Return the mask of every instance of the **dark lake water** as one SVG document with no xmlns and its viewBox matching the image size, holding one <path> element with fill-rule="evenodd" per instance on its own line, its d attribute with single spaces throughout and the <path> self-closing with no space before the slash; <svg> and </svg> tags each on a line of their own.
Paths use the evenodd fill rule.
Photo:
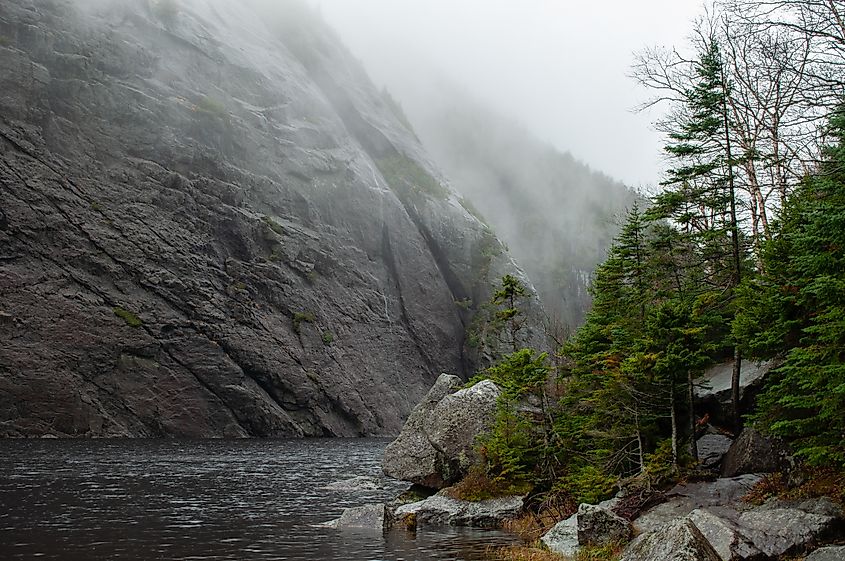
<svg viewBox="0 0 845 561">
<path fill-rule="evenodd" d="M 373 439 L 171 441 L 161 440 L 63 441 L 0 441 L 0 560 L 25 559 L 74 561 L 115 560 L 239 560 L 262 559 L 285 560 L 481 560 L 488 546 L 513 542 L 509 535 L 495 531 L 422 528 L 414 534 L 401 529 L 388 532 L 345 531 L 314 527 L 339 515 L 344 507 L 388 500 L 406 487 L 402 483 L 382 478 L 382 489 L 365 491 L 331 491 L 323 486 L 356 476 L 380 477 L 379 463 L 387 440 Z"/>
</svg>

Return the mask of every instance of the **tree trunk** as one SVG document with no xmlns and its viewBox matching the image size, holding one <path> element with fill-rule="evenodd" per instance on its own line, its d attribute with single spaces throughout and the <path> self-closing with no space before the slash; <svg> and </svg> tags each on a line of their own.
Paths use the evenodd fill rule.
<svg viewBox="0 0 845 561">
<path fill-rule="evenodd" d="M 742 358 L 742 353 L 739 347 L 734 347 L 734 361 L 731 382 L 731 394 L 733 427 L 737 434 L 741 428 L 741 420 L 739 402 L 740 404 L 740 381 Z"/>
<path fill-rule="evenodd" d="M 670 386 L 671 428 L 671 436 L 672 458 L 673 468 L 675 473 L 678 473 L 679 469 L 678 464 L 679 455 L 678 450 L 678 430 L 676 406 L 675 387 L 673 382 Z"/>
<path fill-rule="evenodd" d="M 690 439 L 689 450 L 693 461 L 698 462 L 698 452 L 696 438 L 696 422 L 694 404 L 694 382 L 692 370 L 687 370 L 687 377 L 688 400 L 689 414 L 689 423 Z"/>
</svg>

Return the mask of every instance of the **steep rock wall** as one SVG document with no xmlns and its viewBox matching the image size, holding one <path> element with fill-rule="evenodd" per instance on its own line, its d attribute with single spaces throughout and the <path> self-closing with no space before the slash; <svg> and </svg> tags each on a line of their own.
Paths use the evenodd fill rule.
<svg viewBox="0 0 845 561">
<path fill-rule="evenodd" d="M 90 0 L 4 0 L 0 12 L 0 436 L 299 436 L 392 434 L 441 372 L 467 373 L 472 364 L 463 339 L 472 314 L 454 303 L 467 297 L 483 302 L 493 281 L 506 271 L 521 274 L 493 234 L 463 208 L 426 156 L 412 132 L 400 122 L 333 34 L 315 16 L 291 3 L 280 15 L 257 2 Z M 542 342 L 535 330 L 527 338 Z"/>
</svg>

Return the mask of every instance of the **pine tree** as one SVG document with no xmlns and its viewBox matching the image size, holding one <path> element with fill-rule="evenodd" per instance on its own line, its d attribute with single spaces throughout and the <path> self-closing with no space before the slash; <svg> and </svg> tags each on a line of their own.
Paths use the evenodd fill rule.
<svg viewBox="0 0 845 561">
<path fill-rule="evenodd" d="M 655 197 L 650 217 L 669 219 L 678 226 L 701 257 L 699 264 L 702 274 L 699 291 L 712 290 L 724 292 L 726 297 L 723 305 L 727 308 L 736 288 L 741 283 L 744 257 L 737 215 L 737 201 L 734 174 L 735 161 L 732 154 L 731 131 L 727 102 L 730 90 L 726 79 L 718 42 L 712 37 L 707 39 L 695 68 L 695 80 L 685 94 L 685 118 L 679 122 L 677 130 L 669 135 L 671 142 L 664 149 L 678 166 L 669 170 L 664 192 Z M 740 346 L 734 344 L 734 366 L 732 378 L 732 402 L 735 425 L 739 426 L 739 387 L 742 357 Z"/>
<path fill-rule="evenodd" d="M 793 441 L 798 454 L 815 464 L 831 464 L 845 467 L 845 311 L 845 110 L 839 110 L 831 120 L 830 135 L 836 143 L 825 151 L 826 158 L 816 174 L 806 180 L 787 201 L 776 237 L 764 247 L 765 277 L 748 290 L 754 293 L 748 298 L 749 310 L 734 325 L 740 336 L 751 336 L 749 348 L 761 356 L 771 356 L 787 349 L 785 362 L 774 374 L 773 380 L 760 397 L 756 419 L 770 432 Z"/>
</svg>

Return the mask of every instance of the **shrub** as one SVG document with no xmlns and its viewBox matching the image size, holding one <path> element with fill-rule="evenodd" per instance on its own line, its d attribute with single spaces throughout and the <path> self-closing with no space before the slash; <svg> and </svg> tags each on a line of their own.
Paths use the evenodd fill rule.
<svg viewBox="0 0 845 561">
<path fill-rule="evenodd" d="M 136 315 L 129 311 L 123 308 L 119 307 L 114 307 L 113 312 L 116 316 L 122 319 L 131 327 L 136 328 L 141 327 L 143 323 Z"/>
<path fill-rule="evenodd" d="M 304 322 L 311 323 L 315 323 L 315 317 L 313 313 L 309 312 L 297 312 L 293 315 L 292 322 L 292 326 L 295 333 L 299 334 L 301 330 L 301 324 Z"/>
<path fill-rule="evenodd" d="M 329 331 L 324 331 L 322 334 L 322 340 L 324 344 L 324 345 L 328 346 L 332 344 L 334 340 L 334 335 Z"/>
<path fill-rule="evenodd" d="M 481 465 L 473 465 L 463 479 L 447 491 L 449 495 L 456 499 L 476 502 L 506 496 L 523 495 L 530 491 L 530 484 L 522 483 L 515 483 L 499 477 L 492 479 Z"/>
<path fill-rule="evenodd" d="M 280 236 L 284 236 L 285 232 L 284 228 L 270 216 L 264 215 L 261 219 L 262 221 L 271 231 Z"/>
</svg>

